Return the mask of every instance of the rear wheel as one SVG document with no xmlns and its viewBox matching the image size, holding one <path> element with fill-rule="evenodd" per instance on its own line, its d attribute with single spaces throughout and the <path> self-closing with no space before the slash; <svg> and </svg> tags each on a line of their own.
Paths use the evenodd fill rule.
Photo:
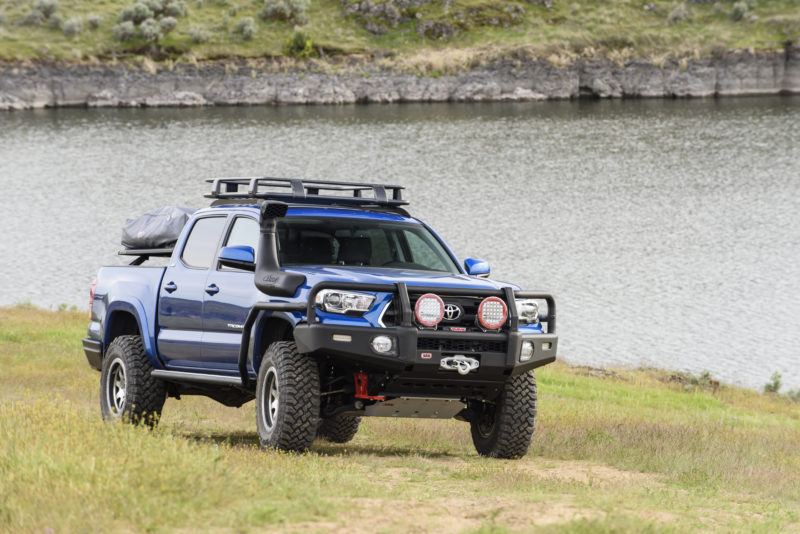
<svg viewBox="0 0 800 534">
<path fill-rule="evenodd" d="M 335 443 L 346 443 L 352 440 L 359 428 L 361 418 L 359 417 L 337 415 L 335 416 L 323 419 L 320 423 L 317 435 L 319 437 Z"/>
<path fill-rule="evenodd" d="M 144 423 L 151 427 L 157 424 L 166 398 L 166 387 L 162 381 L 151 376 L 152 367 L 143 346 L 140 336 L 129 336 L 116 337 L 109 346 L 103 360 L 101 375 L 100 401 L 103 418 L 108 421 L 118 420 L 135 424 Z"/>
<path fill-rule="evenodd" d="M 256 420 L 261 445 L 266 448 L 274 448 L 287 451 L 303 451 L 309 448 L 314 440 L 319 422 L 320 400 L 320 381 L 317 363 L 310 356 L 298 353 L 294 342 L 277 342 L 270 345 L 262 360 L 259 371 L 256 393 Z"/>
<path fill-rule="evenodd" d="M 473 442 L 478 453 L 484 456 L 509 459 L 522 457 L 527 453 L 534 433 L 537 413 L 537 388 L 533 370 L 513 377 L 508 380 L 500 397 L 496 403 L 483 403 L 474 407 L 470 423 Z"/>
</svg>

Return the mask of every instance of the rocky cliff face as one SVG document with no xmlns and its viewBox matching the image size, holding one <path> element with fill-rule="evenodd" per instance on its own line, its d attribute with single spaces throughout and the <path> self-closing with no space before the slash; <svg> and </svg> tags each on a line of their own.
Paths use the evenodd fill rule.
<svg viewBox="0 0 800 534">
<path fill-rule="evenodd" d="M 68 65 L 0 66 L 0 110 L 69 106 L 110 107 L 293 104 L 341 104 L 363 102 L 515 101 L 576 98 L 582 96 L 605 98 L 638 97 L 697 97 L 789 93 L 800 93 L 800 45 L 776 52 L 764 53 L 743 52 L 679 63 L 673 62 L 660 66 L 639 59 L 621 66 L 608 61 L 580 61 L 565 67 L 557 67 L 543 60 L 501 61 L 458 74 L 427 77 L 384 69 L 369 64 L 346 68 L 279 70 L 277 64 L 250 66 L 246 64 L 205 63 L 199 66 L 178 66 L 171 70 L 159 68 L 154 73 L 124 65 L 108 66 Z"/>
</svg>

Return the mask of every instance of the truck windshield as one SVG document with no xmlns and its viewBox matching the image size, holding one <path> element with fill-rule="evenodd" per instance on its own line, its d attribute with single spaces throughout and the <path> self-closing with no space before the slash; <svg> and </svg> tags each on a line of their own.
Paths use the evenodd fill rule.
<svg viewBox="0 0 800 534">
<path fill-rule="evenodd" d="M 438 240 L 423 225 L 364 219 L 356 219 L 285 217 L 277 221 L 279 259 L 282 266 L 314 265 L 319 266 L 352 266 L 397 268 L 458 273 L 458 267 Z"/>
</svg>

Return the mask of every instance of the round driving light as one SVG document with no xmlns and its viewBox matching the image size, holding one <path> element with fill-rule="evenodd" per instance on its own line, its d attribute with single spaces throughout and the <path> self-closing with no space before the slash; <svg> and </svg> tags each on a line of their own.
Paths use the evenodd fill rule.
<svg viewBox="0 0 800 534">
<path fill-rule="evenodd" d="M 477 316 L 480 323 L 483 327 L 489 330 L 495 330 L 500 328 L 506 322 L 508 314 L 506 305 L 499 297 L 488 297 L 481 302 L 478 308 L 478 312 Z"/>
<path fill-rule="evenodd" d="M 384 335 L 380 335 L 372 339 L 371 344 L 374 351 L 378 353 L 388 353 L 392 351 L 394 343 L 392 338 Z"/>
<path fill-rule="evenodd" d="M 444 303 L 440 297 L 432 293 L 428 293 L 421 296 L 417 301 L 415 307 L 415 314 L 418 322 L 424 326 L 435 326 L 441 321 L 444 315 Z"/>
<path fill-rule="evenodd" d="M 523 341 L 519 358 L 520 362 L 524 362 L 530 360 L 533 354 L 534 348 L 532 341 Z"/>
</svg>

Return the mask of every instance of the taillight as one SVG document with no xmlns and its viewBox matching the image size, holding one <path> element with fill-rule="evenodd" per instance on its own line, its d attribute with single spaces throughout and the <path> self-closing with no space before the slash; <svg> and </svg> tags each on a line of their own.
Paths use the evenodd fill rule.
<svg viewBox="0 0 800 534">
<path fill-rule="evenodd" d="M 93 308 L 93 303 L 96 289 L 98 282 L 96 278 L 92 283 L 90 291 L 90 317 L 92 316 Z"/>
<path fill-rule="evenodd" d="M 506 321 L 508 316 L 506 304 L 502 300 L 497 297 L 488 297 L 481 302 L 478 309 L 477 317 L 480 324 L 488 330 L 495 330 L 501 328 Z"/>
</svg>

